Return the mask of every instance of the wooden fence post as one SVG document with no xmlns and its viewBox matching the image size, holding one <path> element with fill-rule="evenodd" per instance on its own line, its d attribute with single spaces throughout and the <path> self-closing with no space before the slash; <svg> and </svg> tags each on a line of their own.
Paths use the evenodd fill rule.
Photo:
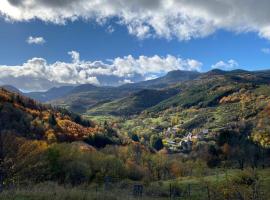
<svg viewBox="0 0 270 200">
<path fill-rule="evenodd" d="M 191 198 L 191 186 L 192 185 L 188 184 L 188 197 Z"/>
<path fill-rule="evenodd" d="M 207 192 L 208 200 L 211 200 L 211 196 L 209 186 L 205 187 L 207 188 Z"/>
<path fill-rule="evenodd" d="M 143 191 L 143 185 L 134 185 L 133 188 L 133 196 L 136 197 L 142 197 Z"/>
<path fill-rule="evenodd" d="M 171 200 L 172 196 L 172 186 L 170 182 L 169 188 L 169 192 L 170 196 L 169 194 Z"/>
</svg>

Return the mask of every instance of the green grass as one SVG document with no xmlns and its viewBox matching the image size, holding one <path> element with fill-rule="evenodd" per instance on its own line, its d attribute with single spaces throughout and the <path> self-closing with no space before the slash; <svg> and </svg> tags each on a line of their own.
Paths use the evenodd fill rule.
<svg viewBox="0 0 270 200">
<path fill-rule="evenodd" d="M 122 118 L 110 115 L 83 115 L 84 118 L 100 123 L 104 123 L 105 121 L 109 122 L 113 122 L 118 121 Z"/>
<path fill-rule="evenodd" d="M 133 185 L 137 182 L 123 181 L 120 183 L 113 184 L 111 189 L 105 190 L 104 186 L 90 185 L 84 185 L 77 187 L 65 186 L 61 186 L 55 183 L 50 182 L 46 183 L 38 184 L 34 186 L 24 187 L 17 189 L 5 191 L 0 195 L 0 200 L 48 200 L 46 199 L 55 200 L 88 200 L 107 199 L 114 200 L 139 199 L 133 197 L 132 192 Z M 223 190 L 222 186 L 226 186 L 226 180 L 232 180 L 239 176 L 244 171 L 233 169 L 226 171 L 219 169 L 214 169 L 210 172 L 212 175 L 192 177 L 184 177 L 172 180 L 152 182 L 144 187 L 143 199 L 147 200 L 158 199 L 169 199 L 170 185 L 182 192 L 188 191 L 189 186 L 190 188 L 190 197 L 186 197 L 182 196 L 181 199 L 199 200 L 203 199 L 207 199 L 207 194 L 206 185 Z M 270 198 L 270 168 L 266 169 L 261 169 L 257 171 L 261 185 L 260 189 L 263 193 L 266 200 Z M 220 196 L 213 199 L 224 199 Z M 213 195 L 215 190 L 213 188 L 212 195 Z M 246 190 L 245 186 L 243 190 Z M 186 192 L 181 194 L 187 194 Z M 246 171 L 250 171 L 250 169 Z"/>
<path fill-rule="evenodd" d="M 24 187 L 24 188 L 7 191 L 4 191 L 0 196 L 0 200 L 108 200 L 122 200 L 127 199 L 134 200 L 138 198 L 133 197 L 132 193 L 132 189 L 123 189 L 119 188 L 111 189 L 107 189 L 105 190 L 104 186 L 94 187 L 96 186 L 82 186 L 78 187 L 64 186 L 60 186 L 54 183 L 46 183 L 38 185 L 31 187 Z M 147 196 L 144 195 L 143 199 L 150 200 L 155 199 L 155 197 Z"/>
</svg>

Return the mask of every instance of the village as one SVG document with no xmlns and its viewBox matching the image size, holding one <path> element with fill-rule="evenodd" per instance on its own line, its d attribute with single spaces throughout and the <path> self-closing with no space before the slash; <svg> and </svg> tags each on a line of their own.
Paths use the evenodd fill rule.
<svg viewBox="0 0 270 200">
<path fill-rule="evenodd" d="M 180 129 L 181 130 L 179 126 L 173 126 L 175 127 L 171 127 L 167 128 L 163 134 L 163 142 L 164 146 L 168 149 L 169 152 L 174 153 L 189 153 L 192 149 L 192 145 L 200 141 L 205 141 L 208 139 L 209 135 L 209 131 L 208 129 L 196 130 L 179 134 Z"/>
</svg>

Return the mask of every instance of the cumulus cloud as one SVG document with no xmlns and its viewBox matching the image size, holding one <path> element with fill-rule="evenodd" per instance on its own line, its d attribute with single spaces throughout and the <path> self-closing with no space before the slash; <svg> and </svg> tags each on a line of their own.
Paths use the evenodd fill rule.
<svg viewBox="0 0 270 200">
<path fill-rule="evenodd" d="M 81 60 L 79 52 L 73 51 L 67 52 L 71 57 L 71 62 L 64 62 L 60 61 L 50 64 L 43 58 L 33 58 L 21 65 L 17 66 L 0 66 L 0 82 L 4 82 L 6 84 L 11 84 L 23 90 L 45 90 L 53 86 L 84 84 L 88 83 L 98 85 L 117 85 L 125 83 L 129 83 L 146 80 L 158 73 L 160 74 L 168 72 L 172 70 L 200 70 L 202 65 L 199 61 L 192 59 L 184 59 L 170 55 L 163 57 L 156 55 L 151 57 L 143 56 L 136 58 L 130 55 L 128 56 L 115 58 L 106 62 L 100 61 L 89 61 Z"/>
<path fill-rule="evenodd" d="M 140 74 L 144 76 L 145 76 L 152 73 L 163 73 L 174 70 L 190 70 L 188 71 L 195 70 L 200 71 L 201 69 L 202 63 L 196 60 L 190 59 L 184 59 L 170 55 L 168 55 L 165 57 L 161 57 L 157 55 L 151 57 L 143 56 L 139 56 L 137 59 L 130 55 L 122 58 L 119 57 L 114 59 L 112 63 L 112 66 L 114 66 L 113 74 L 122 77 L 129 77 L 133 75 L 134 74 Z"/>
<path fill-rule="evenodd" d="M 226 70 L 230 70 L 238 68 L 239 66 L 238 62 L 232 59 L 228 60 L 227 62 L 223 61 L 220 61 L 213 65 L 212 66 L 213 69 L 219 69 Z"/>
<path fill-rule="evenodd" d="M 203 37 L 213 33 L 217 30 L 222 29 L 237 32 L 255 32 L 261 37 L 270 39 L 270 11 L 269 13 L 270 4 L 270 0 L 203 0 L 128 0 L 119 0 L 115 1 L 107 0 L 1 0 L 0 12 L 7 20 L 20 21 L 28 21 L 32 19 L 37 19 L 58 24 L 64 24 L 68 21 L 73 21 L 79 19 L 94 20 L 100 24 L 104 24 L 111 19 L 117 20 L 118 23 L 126 26 L 130 34 L 136 35 L 138 38 L 153 37 L 160 37 L 169 39 L 175 37 L 181 40 L 188 40 L 194 38 Z"/>
<path fill-rule="evenodd" d="M 270 48 L 262 48 L 261 51 L 266 54 L 270 54 Z"/>
<path fill-rule="evenodd" d="M 40 44 L 44 44 L 46 42 L 44 38 L 42 37 L 37 37 L 29 36 L 26 41 L 28 44 L 35 44 L 39 45 Z"/>
</svg>

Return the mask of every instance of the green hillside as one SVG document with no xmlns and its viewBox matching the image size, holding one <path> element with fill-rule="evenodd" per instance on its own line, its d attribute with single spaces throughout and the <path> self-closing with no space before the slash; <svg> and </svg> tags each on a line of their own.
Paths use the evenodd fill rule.
<svg viewBox="0 0 270 200">
<path fill-rule="evenodd" d="M 199 79 L 185 82 L 175 86 L 180 92 L 156 104 L 151 107 L 147 107 L 143 110 L 139 109 L 136 116 L 126 118 L 128 112 L 122 112 L 123 119 L 118 121 L 120 132 L 130 134 L 137 134 L 141 140 L 146 144 L 150 144 L 150 136 L 157 135 L 162 138 L 167 149 L 173 152 L 183 152 L 184 147 L 180 145 L 181 141 L 186 141 L 188 134 L 193 144 L 192 148 L 194 148 L 202 143 L 207 144 L 217 144 L 218 137 L 225 132 L 232 132 L 244 138 L 248 138 L 266 147 L 270 146 L 269 126 L 265 124 L 269 117 L 268 113 L 270 98 L 270 87 L 268 84 L 270 77 L 267 73 L 239 71 L 226 72 L 220 71 L 213 71 L 202 75 Z M 92 110 L 98 111 L 100 115 L 107 114 L 120 116 L 113 111 L 122 110 L 135 109 L 134 104 L 129 104 L 132 99 L 123 99 L 105 104 Z M 188 150 L 192 152 L 191 145 Z M 148 101 L 142 100 L 145 104 Z"/>
<path fill-rule="evenodd" d="M 94 108 L 87 111 L 87 114 L 94 115 L 109 115 L 124 116 L 138 114 L 142 111 L 157 104 L 162 101 L 168 98 L 177 94 L 179 90 L 172 88 L 174 89 L 158 90 L 150 90 L 148 89 L 142 90 L 127 97 L 107 103 L 106 103 Z"/>
</svg>

